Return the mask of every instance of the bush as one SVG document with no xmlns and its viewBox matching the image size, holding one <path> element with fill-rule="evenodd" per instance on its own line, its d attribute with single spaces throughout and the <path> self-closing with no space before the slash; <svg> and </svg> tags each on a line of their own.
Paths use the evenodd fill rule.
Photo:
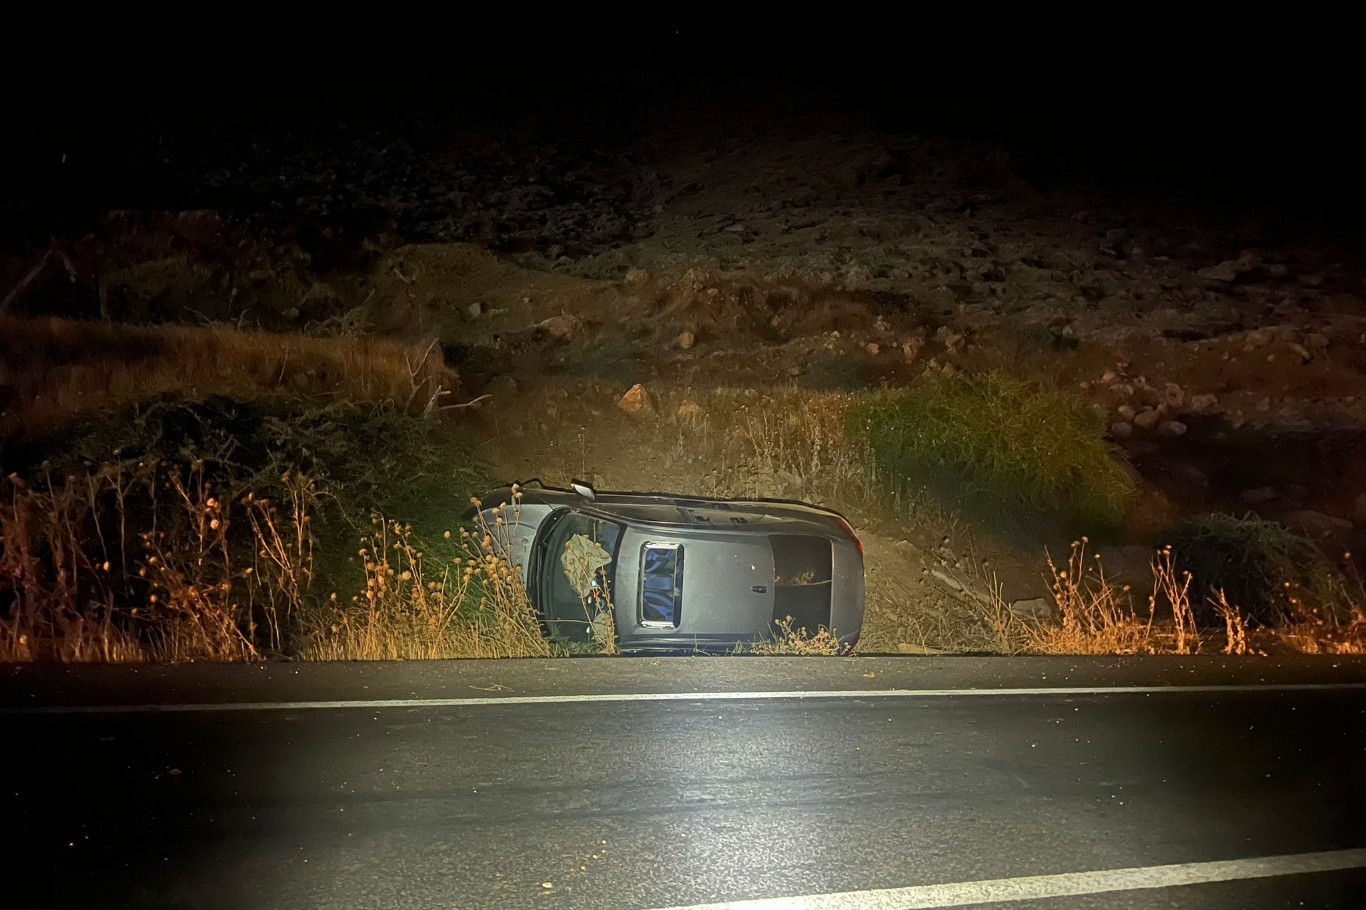
<svg viewBox="0 0 1366 910">
<path fill-rule="evenodd" d="M 1169 539 L 1179 568 L 1193 576 L 1197 618 L 1203 626 L 1222 622 L 1216 611 L 1216 592 L 1220 591 L 1248 620 L 1265 625 L 1281 625 L 1294 622 L 1319 621 L 1336 624 L 1352 617 L 1352 604 L 1345 578 L 1311 541 L 1273 522 L 1216 513 L 1178 528 Z"/>
<path fill-rule="evenodd" d="M 877 393 L 849 410 L 849 435 L 866 438 L 878 470 L 903 492 L 925 487 L 970 509 L 1001 519 L 1029 520 L 1030 513 L 1086 531 L 1117 527 L 1135 494 L 1135 483 L 1115 459 L 1104 437 L 1102 420 L 1080 399 L 1056 390 L 1041 390 L 999 373 L 934 378 L 908 389 Z"/>
</svg>

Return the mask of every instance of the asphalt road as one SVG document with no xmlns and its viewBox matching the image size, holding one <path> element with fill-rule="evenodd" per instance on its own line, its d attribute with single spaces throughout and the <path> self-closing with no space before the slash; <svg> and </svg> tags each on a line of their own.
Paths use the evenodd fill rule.
<svg viewBox="0 0 1366 910">
<path fill-rule="evenodd" d="M 957 659 L 721 659 L 693 658 L 248 667 L 108 668 L 0 668 L 0 815 L 9 841 L 0 854 L 8 892 L 47 907 L 607 908 L 730 907 L 746 910 L 926 907 L 1133 908 L 1362 907 L 1366 900 L 1366 661 Z"/>
</svg>

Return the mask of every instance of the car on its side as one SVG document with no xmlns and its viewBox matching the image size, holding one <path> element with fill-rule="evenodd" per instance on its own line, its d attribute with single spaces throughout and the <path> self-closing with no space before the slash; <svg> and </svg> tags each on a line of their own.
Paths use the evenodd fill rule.
<svg viewBox="0 0 1366 910">
<path fill-rule="evenodd" d="M 546 486 L 535 480 L 494 490 L 479 499 L 483 520 L 496 529 L 499 553 L 518 569 L 549 637 L 564 642 L 589 642 L 603 635 L 602 624 L 613 616 L 618 646 L 625 652 L 731 651 L 740 645 L 774 637 L 780 621 L 813 635 L 823 627 L 851 647 L 860 635 L 865 607 L 863 550 L 849 522 L 835 511 L 810 504 L 783 500 L 729 500 L 650 493 L 599 492 L 577 482 L 569 490 Z"/>
</svg>

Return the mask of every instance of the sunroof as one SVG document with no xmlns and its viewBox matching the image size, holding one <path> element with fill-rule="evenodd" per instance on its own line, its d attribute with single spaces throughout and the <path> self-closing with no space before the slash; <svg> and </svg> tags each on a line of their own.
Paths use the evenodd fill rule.
<svg viewBox="0 0 1366 910">
<path fill-rule="evenodd" d="M 647 543 L 643 549 L 641 581 L 641 624 L 650 627 L 679 627 L 682 595 L 683 548 L 677 543 Z"/>
</svg>

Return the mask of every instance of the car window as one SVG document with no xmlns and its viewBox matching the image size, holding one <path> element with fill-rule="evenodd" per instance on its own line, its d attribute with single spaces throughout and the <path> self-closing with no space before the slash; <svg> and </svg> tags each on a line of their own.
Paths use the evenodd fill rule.
<svg viewBox="0 0 1366 910">
<path fill-rule="evenodd" d="M 683 565 L 684 550 L 680 544 L 651 542 L 645 545 L 642 555 L 641 590 L 641 624 L 648 626 L 677 628 L 681 620 Z"/>
</svg>

